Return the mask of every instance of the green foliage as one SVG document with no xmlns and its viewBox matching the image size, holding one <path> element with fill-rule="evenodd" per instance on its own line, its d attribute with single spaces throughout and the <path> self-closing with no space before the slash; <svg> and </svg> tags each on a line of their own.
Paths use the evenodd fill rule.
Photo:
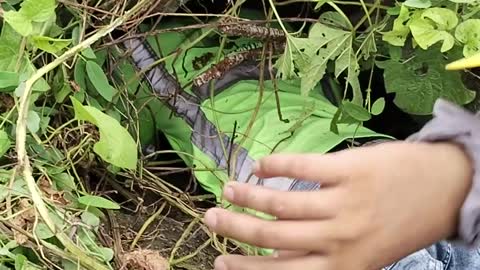
<svg viewBox="0 0 480 270">
<path fill-rule="evenodd" d="M 80 203 L 86 206 L 91 206 L 99 208 L 110 209 L 120 209 L 120 206 L 114 202 L 113 202 L 102 197 L 95 196 L 91 195 L 85 195 L 87 196 L 82 196 L 78 198 L 79 203 Z M 90 222 L 91 224 L 91 217 L 86 217 Z"/>
<path fill-rule="evenodd" d="M 408 61 L 403 63 L 399 61 L 389 60 L 377 63 L 379 67 L 384 68 L 384 75 L 387 92 L 392 93 L 396 93 L 395 98 L 395 104 L 406 112 L 419 115 L 429 115 L 432 111 L 435 100 L 441 97 L 459 104 L 465 104 L 473 100 L 475 96 L 475 92 L 467 89 L 464 85 L 460 74 L 456 72 L 452 72 L 446 71 L 444 67 L 448 62 L 443 58 L 441 53 L 437 50 L 429 50 L 425 51 L 417 49 L 415 52 L 415 57 Z"/>
<path fill-rule="evenodd" d="M 101 67 L 95 62 L 90 60 L 86 62 L 86 70 L 89 78 L 92 83 L 100 95 L 107 101 L 111 102 L 113 98 L 117 91 L 109 83 L 108 79 L 105 74 Z"/>
<path fill-rule="evenodd" d="M 21 9 L 17 11 L 9 11 L 5 12 L 4 17 L 6 22 L 10 24 L 15 30 L 23 36 L 28 36 L 32 34 L 40 33 L 42 28 L 43 24 L 49 21 L 54 20 L 56 16 L 55 12 L 56 4 L 55 0 L 26 0 L 21 3 Z"/>
<path fill-rule="evenodd" d="M 120 168 L 135 169 L 137 164 L 137 145 L 127 130 L 119 124 L 119 122 L 95 108 L 88 106 L 84 106 L 73 97 L 71 98 L 75 112 L 75 118 L 78 120 L 88 121 L 97 126 L 100 132 L 100 140 L 95 144 L 94 149 L 95 152 L 106 161 Z"/>
<path fill-rule="evenodd" d="M 455 34 L 456 39 L 464 45 L 464 49 L 463 52 L 464 56 L 468 57 L 480 52 L 480 19 L 471 19 L 461 22 L 456 29 Z"/>
</svg>

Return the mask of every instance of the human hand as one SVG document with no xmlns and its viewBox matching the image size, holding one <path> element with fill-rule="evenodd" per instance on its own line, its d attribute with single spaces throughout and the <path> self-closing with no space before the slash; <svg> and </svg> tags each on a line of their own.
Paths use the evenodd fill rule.
<svg viewBox="0 0 480 270">
<path fill-rule="evenodd" d="M 278 219 L 270 221 L 217 208 L 206 211 L 205 222 L 211 230 L 223 236 L 256 246 L 278 250 L 277 256 L 249 257 L 234 255 L 220 256 L 215 263 L 216 270 L 252 270 L 275 269 L 279 270 L 302 269 L 369 270 L 382 268 L 418 250 L 455 234 L 459 211 L 471 185 L 472 171 L 470 161 L 461 148 L 452 144 L 442 143 L 431 144 L 423 143 L 392 142 L 374 146 L 352 149 L 324 155 L 312 154 L 278 154 L 267 157 L 259 161 L 255 173 L 258 177 L 265 178 L 281 176 L 320 182 L 322 186 L 319 191 L 305 192 L 283 192 L 250 185 L 231 182 L 224 189 L 224 197 L 234 204 L 273 215 Z"/>
</svg>

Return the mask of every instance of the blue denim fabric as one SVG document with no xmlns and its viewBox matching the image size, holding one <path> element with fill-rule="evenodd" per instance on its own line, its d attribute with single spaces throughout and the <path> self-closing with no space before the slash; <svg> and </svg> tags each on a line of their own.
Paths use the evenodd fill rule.
<svg viewBox="0 0 480 270">
<path fill-rule="evenodd" d="M 480 248 L 476 249 L 468 249 L 464 247 L 458 246 L 445 241 L 442 241 L 426 249 L 423 249 L 408 256 L 394 264 L 383 269 L 384 270 L 471 270 L 480 269 Z"/>
</svg>

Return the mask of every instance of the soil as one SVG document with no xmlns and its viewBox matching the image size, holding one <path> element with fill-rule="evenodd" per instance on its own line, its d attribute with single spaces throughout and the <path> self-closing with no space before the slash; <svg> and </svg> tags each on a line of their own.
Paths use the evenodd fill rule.
<svg viewBox="0 0 480 270">
<path fill-rule="evenodd" d="M 185 231 L 193 219 L 181 213 L 173 207 L 169 216 L 159 216 L 148 228 L 143 234 L 143 236 L 137 245 L 143 249 L 154 250 L 159 252 L 161 256 L 168 259 L 173 249 L 182 237 Z M 118 228 L 121 233 L 122 246 L 125 251 L 130 250 L 130 245 L 134 239 L 137 233 L 150 216 L 140 214 L 132 215 L 126 213 L 118 212 L 114 215 L 118 223 Z M 171 268 L 171 269 L 188 270 L 200 270 L 213 269 L 214 258 L 220 254 L 210 246 L 202 250 L 195 256 Z M 188 236 L 184 240 L 175 254 L 175 259 L 177 259 L 190 255 L 200 248 L 205 242 L 209 240 L 209 236 L 201 229 L 199 225 L 196 225 Z"/>
</svg>

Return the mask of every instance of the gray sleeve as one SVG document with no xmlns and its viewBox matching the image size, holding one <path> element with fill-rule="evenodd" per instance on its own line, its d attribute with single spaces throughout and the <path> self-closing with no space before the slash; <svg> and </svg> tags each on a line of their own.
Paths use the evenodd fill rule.
<svg viewBox="0 0 480 270">
<path fill-rule="evenodd" d="M 439 141 L 451 141 L 463 146 L 466 152 L 470 157 L 474 166 L 474 176 L 471 189 L 460 211 L 459 223 L 456 237 L 453 241 L 469 246 L 480 246 L 480 240 L 479 236 L 480 232 L 480 117 L 454 104 L 440 98 L 434 106 L 433 117 L 420 131 L 407 138 L 407 141 L 428 141 L 432 142 Z"/>
</svg>

